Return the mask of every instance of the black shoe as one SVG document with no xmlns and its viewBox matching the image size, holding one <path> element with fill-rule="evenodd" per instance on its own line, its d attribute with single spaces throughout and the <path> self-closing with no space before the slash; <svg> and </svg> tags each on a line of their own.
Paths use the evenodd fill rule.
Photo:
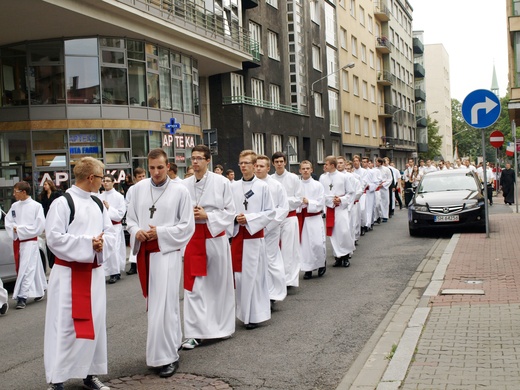
<svg viewBox="0 0 520 390">
<path fill-rule="evenodd" d="M 379 224 L 381 223 L 381 218 L 379 218 L 375 221 Z"/>
<path fill-rule="evenodd" d="M 88 375 L 84 380 L 83 378 L 83 387 L 88 389 L 95 390 L 110 390 L 110 388 L 102 383 L 96 376 L 92 375 Z"/>
<path fill-rule="evenodd" d="M 179 366 L 179 362 L 177 361 L 163 366 L 161 369 L 159 373 L 159 375 L 161 378 L 165 378 L 170 377 L 176 372 Z"/>
<path fill-rule="evenodd" d="M 250 330 L 254 329 L 258 327 L 258 324 L 256 323 L 247 323 L 249 324 L 245 324 L 245 326 L 246 330 Z"/>
<path fill-rule="evenodd" d="M 16 309 L 25 309 L 26 307 L 26 299 L 24 298 L 18 298 L 17 302 Z"/>
<path fill-rule="evenodd" d="M 117 282 L 118 279 L 117 278 L 115 275 L 111 275 L 108 281 L 109 284 L 113 284 Z"/>
<path fill-rule="evenodd" d="M 127 271 L 126 272 L 127 275 L 132 275 L 137 274 L 137 272 L 136 268 L 131 266 L 129 270 Z"/>
<path fill-rule="evenodd" d="M 0 315 L 4 315 L 7 311 L 9 306 L 8 307 L 8 303 L 5 303 L 1 306 L 0 311 Z"/>
<path fill-rule="evenodd" d="M 303 277 L 303 279 L 311 279 L 312 277 L 312 271 L 306 271 Z"/>
<path fill-rule="evenodd" d="M 64 390 L 64 386 L 63 383 L 55 383 L 53 384 L 51 383 L 48 388 L 47 390 Z"/>
<path fill-rule="evenodd" d="M 340 267 L 342 265 L 342 261 L 341 258 L 335 257 L 335 264 L 334 262 L 333 267 Z"/>
<path fill-rule="evenodd" d="M 42 296 L 34 298 L 34 302 L 38 302 L 43 300 L 44 296 Z"/>
<path fill-rule="evenodd" d="M 120 280 L 121 278 L 121 274 L 116 274 L 115 276 L 117 280 Z"/>
<path fill-rule="evenodd" d="M 324 267 L 320 267 L 318 270 L 318 277 L 322 277 L 326 272 L 326 264 Z"/>
<path fill-rule="evenodd" d="M 361 228 L 360 236 L 364 236 L 365 234 L 365 228 Z"/>
<path fill-rule="evenodd" d="M 342 266 L 344 267 L 348 267 L 350 266 L 350 262 L 349 260 L 351 257 L 351 255 L 347 255 L 342 257 Z"/>
</svg>

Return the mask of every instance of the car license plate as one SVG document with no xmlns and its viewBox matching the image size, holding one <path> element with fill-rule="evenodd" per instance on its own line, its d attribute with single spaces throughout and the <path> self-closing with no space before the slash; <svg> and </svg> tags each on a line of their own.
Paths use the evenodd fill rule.
<svg viewBox="0 0 520 390">
<path fill-rule="evenodd" d="M 439 216 L 435 216 L 434 218 L 434 222 L 458 222 L 459 220 L 459 215 L 441 215 Z"/>
</svg>

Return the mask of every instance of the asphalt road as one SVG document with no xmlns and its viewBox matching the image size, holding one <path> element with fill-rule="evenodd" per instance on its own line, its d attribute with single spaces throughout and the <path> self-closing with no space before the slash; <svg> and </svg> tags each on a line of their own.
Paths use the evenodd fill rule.
<svg viewBox="0 0 520 390">
<path fill-rule="evenodd" d="M 206 342 L 194 350 L 181 352 L 180 371 L 208 377 L 221 378 L 236 389 L 334 389 L 383 318 L 404 289 L 418 266 L 435 242 L 436 238 L 411 238 L 408 234 L 406 208 L 386 223 L 375 226 L 374 230 L 361 238 L 350 268 L 332 268 L 332 252 L 329 248 L 327 273 L 321 278 L 306 280 L 300 279 L 300 288 L 291 288 L 285 301 L 276 304 L 271 320 L 257 329 L 246 331 L 238 322 L 236 334 L 230 339 L 217 342 Z M 0 389 L 27 390 L 46 388 L 43 361 L 43 337 L 46 300 L 39 303 L 30 303 L 25 310 L 11 310 L 0 319 Z M 107 285 L 109 370 L 109 379 L 139 374 L 150 374 L 145 362 L 146 317 L 144 300 L 141 295 L 137 277 L 123 275 L 123 279 L 115 285 Z M 66 389 L 79 389 L 81 381 L 69 381 Z"/>
</svg>

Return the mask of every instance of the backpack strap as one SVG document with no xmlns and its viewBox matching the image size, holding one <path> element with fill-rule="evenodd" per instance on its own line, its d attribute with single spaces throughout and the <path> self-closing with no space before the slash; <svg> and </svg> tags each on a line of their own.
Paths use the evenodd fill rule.
<svg viewBox="0 0 520 390">
<path fill-rule="evenodd" d="M 70 211 L 69 224 L 70 225 L 74 219 L 75 215 L 75 206 L 73 200 L 71 196 L 68 192 L 66 192 L 62 195 L 66 198 Z M 93 195 L 91 195 L 92 200 L 97 204 L 100 209 L 101 213 L 103 213 L 103 208 L 104 206 L 102 202 L 97 196 Z"/>
</svg>

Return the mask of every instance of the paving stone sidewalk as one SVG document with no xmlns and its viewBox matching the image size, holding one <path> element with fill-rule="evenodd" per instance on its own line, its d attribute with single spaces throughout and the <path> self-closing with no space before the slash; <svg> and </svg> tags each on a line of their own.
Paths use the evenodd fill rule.
<svg viewBox="0 0 520 390">
<path fill-rule="evenodd" d="M 440 295 L 430 297 L 429 305 L 431 309 L 405 379 L 399 388 L 407 390 L 416 389 L 520 389 L 520 214 L 490 214 L 490 238 L 483 234 L 461 234 L 446 272 Z M 444 289 L 483 290 L 484 294 L 464 294 L 442 295 Z"/>
</svg>

